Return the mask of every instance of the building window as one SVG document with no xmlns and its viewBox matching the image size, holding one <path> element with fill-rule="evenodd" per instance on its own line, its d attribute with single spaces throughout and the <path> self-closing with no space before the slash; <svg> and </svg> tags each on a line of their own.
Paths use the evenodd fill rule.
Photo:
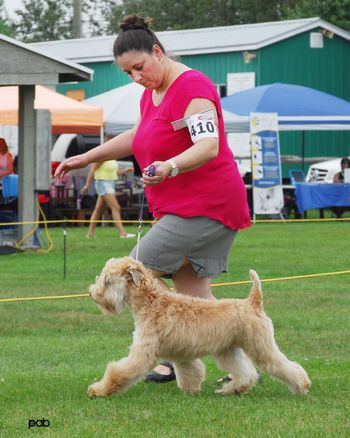
<svg viewBox="0 0 350 438">
<path fill-rule="evenodd" d="M 323 48 L 323 36 L 321 33 L 317 32 L 311 32 L 310 35 L 310 48 Z"/>
<path fill-rule="evenodd" d="M 216 84 L 217 91 L 219 95 L 219 97 L 225 97 L 227 94 L 227 85 L 225 84 Z"/>
</svg>

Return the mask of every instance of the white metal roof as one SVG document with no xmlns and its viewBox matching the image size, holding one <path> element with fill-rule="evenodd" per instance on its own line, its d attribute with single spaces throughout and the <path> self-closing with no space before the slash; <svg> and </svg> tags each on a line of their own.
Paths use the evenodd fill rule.
<svg viewBox="0 0 350 438">
<path fill-rule="evenodd" d="M 306 31 L 321 27 L 334 33 L 350 41 L 350 33 L 343 30 L 317 17 L 312 18 L 251 24 L 194 29 L 158 32 L 157 35 L 167 51 L 172 54 L 185 55 L 228 52 L 247 50 L 255 50 L 293 36 Z M 109 61 L 113 61 L 112 48 L 115 36 L 104 36 L 91 38 L 55 41 L 31 44 L 33 46 L 78 63 Z"/>
<path fill-rule="evenodd" d="M 60 56 L 56 51 L 48 51 L 32 44 L 26 44 L 17 40 L 4 35 L 0 33 L 0 42 L 3 41 L 12 45 L 41 56 L 48 59 L 55 61 L 63 66 L 69 67 L 76 70 L 77 80 L 83 80 L 83 76 L 80 79 L 79 74 L 80 73 L 86 78 L 92 79 L 94 72 L 93 70 L 84 66 L 78 64 L 69 59 L 64 56 Z"/>
</svg>

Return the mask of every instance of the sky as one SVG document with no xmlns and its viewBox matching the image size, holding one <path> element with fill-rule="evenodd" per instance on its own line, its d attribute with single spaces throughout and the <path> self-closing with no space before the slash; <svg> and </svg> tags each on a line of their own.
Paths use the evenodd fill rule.
<svg viewBox="0 0 350 438">
<path fill-rule="evenodd" d="M 23 0 L 4 0 L 4 4 L 9 17 L 13 19 L 15 16 L 14 11 L 18 9 L 21 9 L 21 7 L 23 4 Z M 101 19 L 102 21 L 102 18 Z"/>
<path fill-rule="evenodd" d="M 4 4 L 7 11 L 10 17 L 13 17 L 14 13 L 14 12 L 16 9 L 20 9 L 22 4 L 22 0 L 4 0 Z"/>
</svg>

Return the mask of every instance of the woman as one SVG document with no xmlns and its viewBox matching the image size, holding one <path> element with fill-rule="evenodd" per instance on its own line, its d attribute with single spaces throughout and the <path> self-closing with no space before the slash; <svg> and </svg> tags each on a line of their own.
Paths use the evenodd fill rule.
<svg viewBox="0 0 350 438">
<path fill-rule="evenodd" d="M 150 269 L 164 287 L 161 277 L 170 275 L 178 292 L 204 298 L 214 298 L 211 291 L 211 279 L 226 271 L 228 253 L 238 230 L 250 226 L 250 217 L 244 185 L 226 139 L 220 101 L 214 85 L 206 76 L 168 57 L 163 46 L 142 17 L 132 16 L 125 18 L 113 49 L 115 59 L 120 68 L 135 82 L 144 86 L 145 90 L 141 99 L 141 116 L 133 128 L 85 154 L 69 158 L 56 169 L 58 177 L 72 169 L 85 166 L 92 162 L 119 158 L 134 154 L 143 172 L 142 179 L 147 197 L 149 209 L 158 220 L 157 224 L 141 239 L 138 252 L 140 260 Z M 149 376 L 149 380 L 161 382 L 175 379 L 172 368 L 161 366 Z M 187 127 L 175 131 L 171 122 L 190 116 Z M 150 164 L 155 167 L 155 175 L 150 170 Z M 203 115 L 198 113 L 211 110 Z"/>
<path fill-rule="evenodd" d="M 14 172 L 13 161 L 13 157 L 11 153 L 8 148 L 8 146 L 5 139 L 4 138 L 0 138 L 0 179 L 4 176 L 10 175 Z"/>
<path fill-rule="evenodd" d="M 94 238 L 94 232 L 97 225 L 95 221 L 99 220 L 106 204 L 111 210 L 113 219 L 118 230 L 121 238 L 131 238 L 135 237 L 135 234 L 127 233 L 124 228 L 121 222 L 120 207 L 115 192 L 115 185 L 118 175 L 124 175 L 133 169 L 129 169 L 119 170 L 117 162 L 114 159 L 100 163 L 94 163 L 92 164 L 87 177 L 86 183 L 81 190 L 82 194 L 86 194 L 88 192 L 88 188 L 93 179 L 95 179 L 95 189 L 98 196 L 93 213 L 92 212 L 87 238 Z"/>
<path fill-rule="evenodd" d="M 344 183 L 344 170 L 350 168 L 350 159 L 347 157 L 343 157 L 345 158 L 342 158 L 340 163 L 341 169 L 341 171 L 335 174 L 333 181 L 335 183 Z"/>
<path fill-rule="evenodd" d="M 334 183 L 344 183 L 345 179 L 345 169 L 349 169 L 350 167 L 350 159 L 347 157 L 343 157 L 345 158 L 342 158 L 340 163 L 341 169 L 341 171 L 335 174 L 333 180 Z M 333 207 L 332 210 L 335 214 L 337 218 L 341 218 L 344 212 L 345 213 L 348 209 L 348 207 Z"/>
</svg>

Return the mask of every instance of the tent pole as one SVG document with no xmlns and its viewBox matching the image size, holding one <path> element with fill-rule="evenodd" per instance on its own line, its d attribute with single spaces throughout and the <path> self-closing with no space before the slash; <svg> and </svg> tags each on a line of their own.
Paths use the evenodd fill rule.
<svg viewBox="0 0 350 438">
<path fill-rule="evenodd" d="M 104 143 L 104 128 L 105 127 L 101 126 L 100 131 L 100 142 L 101 144 Z"/>
<path fill-rule="evenodd" d="M 31 236 L 25 242 L 25 246 L 30 247 L 35 245 L 34 238 L 31 234 L 35 220 L 35 172 L 36 166 L 35 162 L 36 150 L 36 116 L 34 107 L 35 93 L 35 85 L 23 85 L 19 87 L 19 131 L 18 138 L 19 142 L 18 151 L 19 196 L 18 199 L 18 219 L 21 224 L 18 229 L 18 239 L 21 240 L 27 236 Z"/>
<path fill-rule="evenodd" d="M 302 131 L 302 142 L 301 140 L 302 146 L 302 170 L 304 171 L 305 154 L 305 131 Z"/>
</svg>

